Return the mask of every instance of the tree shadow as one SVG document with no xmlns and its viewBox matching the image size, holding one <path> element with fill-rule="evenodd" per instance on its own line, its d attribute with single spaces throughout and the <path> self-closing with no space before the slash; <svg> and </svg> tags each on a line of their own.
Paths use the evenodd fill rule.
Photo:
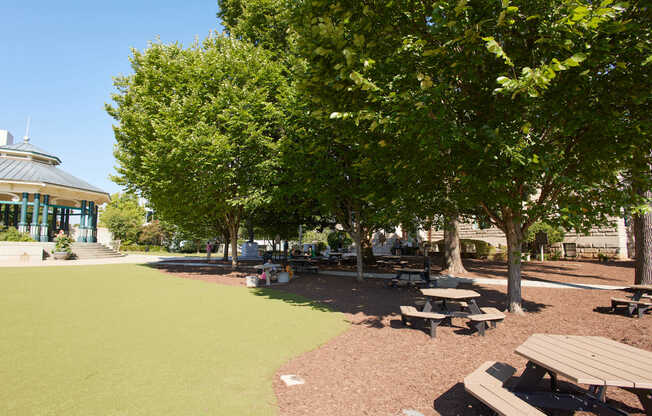
<svg viewBox="0 0 652 416">
<path fill-rule="evenodd" d="M 294 305 L 315 308 L 325 311 L 331 311 L 345 313 L 351 315 L 351 324 L 380 329 L 389 326 L 393 328 L 402 327 L 399 309 L 400 305 L 414 305 L 420 300 L 424 300 L 423 296 L 417 288 L 387 288 L 387 282 L 376 279 L 368 279 L 362 282 L 358 282 L 353 278 L 322 275 L 308 275 L 297 279 L 293 279 L 289 284 L 275 287 L 271 289 L 256 289 L 252 291 L 255 295 L 284 301 Z M 500 310 L 505 310 L 507 305 L 506 294 L 498 290 L 483 286 L 463 284 L 459 287 L 474 290 L 481 295 L 477 300 L 478 305 L 482 307 L 494 307 Z M 550 305 L 523 298 L 523 307 L 529 312 L 538 313 Z"/>
</svg>

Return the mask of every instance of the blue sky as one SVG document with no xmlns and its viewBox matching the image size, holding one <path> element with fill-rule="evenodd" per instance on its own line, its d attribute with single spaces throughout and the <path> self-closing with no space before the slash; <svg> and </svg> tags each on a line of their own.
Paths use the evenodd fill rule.
<svg viewBox="0 0 652 416">
<path fill-rule="evenodd" d="M 189 46 L 196 37 L 205 38 L 211 30 L 221 30 L 216 15 L 218 9 L 216 0 L 169 0 L 55 1 L 0 0 L 0 129 L 10 130 L 15 140 L 21 140 L 25 133 L 26 118 L 31 115 L 30 139 L 31 143 L 59 156 L 64 170 L 111 193 L 121 189 L 107 178 L 114 171 L 112 119 L 104 112 L 104 104 L 110 101 L 110 95 L 113 91 L 112 76 L 131 73 L 128 58 L 132 47 L 142 50 L 158 36 L 166 43 L 177 41 Z"/>
</svg>

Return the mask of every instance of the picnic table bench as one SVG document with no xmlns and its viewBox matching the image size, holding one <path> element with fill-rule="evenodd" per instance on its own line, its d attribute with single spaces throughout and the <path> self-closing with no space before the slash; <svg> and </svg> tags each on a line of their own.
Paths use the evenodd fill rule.
<svg viewBox="0 0 652 416">
<path fill-rule="evenodd" d="M 510 416 L 545 416 L 545 414 L 529 404 L 514 394 L 504 387 L 504 383 L 515 373 L 516 369 L 506 364 L 493 361 L 487 361 L 464 379 L 464 385 L 466 391 L 484 403 L 499 415 Z"/>
<path fill-rule="evenodd" d="M 429 312 L 424 312 L 418 311 L 415 307 L 411 306 L 400 306 L 401 316 L 402 321 L 405 326 L 409 323 L 412 324 L 414 318 L 421 319 L 425 321 L 430 332 L 430 337 L 435 339 L 436 335 L 436 327 L 445 319 L 449 317 L 444 314 L 435 313 Z"/>
<path fill-rule="evenodd" d="M 612 311 L 616 311 L 619 306 L 625 306 L 629 316 L 634 316 L 635 312 L 638 318 L 642 318 L 643 314 L 647 311 L 652 309 L 652 299 L 649 298 L 649 294 L 652 293 L 652 285 L 632 285 L 628 287 L 635 292 L 630 298 L 611 298 L 611 307 Z"/>
</svg>

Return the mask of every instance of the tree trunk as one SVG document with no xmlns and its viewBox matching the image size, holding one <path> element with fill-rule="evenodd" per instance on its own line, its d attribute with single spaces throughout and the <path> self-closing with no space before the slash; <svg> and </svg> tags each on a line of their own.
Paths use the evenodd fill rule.
<svg viewBox="0 0 652 416">
<path fill-rule="evenodd" d="M 648 206 L 648 211 L 634 216 L 635 252 L 635 284 L 652 284 L 652 207 Z M 643 195 L 648 199 L 652 198 L 652 191 L 648 191 Z"/>
<path fill-rule="evenodd" d="M 461 255 L 461 248 L 459 234 L 459 220 L 456 214 L 448 218 L 447 218 L 444 229 L 444 262 L 443 266 L 445 274 L 456 275 L 467 273 L 467 272 L 462 262 Z"/>
<path fill-rule="evenodd" d="M 354 226 L 354 231 L 351 235 L 354 241 L 356 249 L 356 272 L 357 270 L 356 279 L 359 283 L 360 282 L 364 281 L 363 270 L 362 240 L 362 234 L 359 226 Z"/>
<path fill-rule="evenodd" d="M 375 257 L 373 253 L 373 246 L 370 238 L 366 237 L 361 241 L 362 247 L 362 255 L 364 264 L 368 264 L 367 265 L 375 263 Z"/>
<path fill-rule="evenodd" d="M 238 237 L 238 228 L 240 227 L 236 224 L 230 226 L 230 235 L 232 263 L 232 268 L 236 268 L 238 265 L 237 241 Z"/>
<path fill-rule="evenodd" d="M 505 231 L 508 249 L 508 308 L 510 312 L 521 314 L 523 313 L 521 291 L 521 253 L 523 241 L 523 234 L 521 230 L 521 224 L 506 218 L 505 223 L 506 230 Z"/>
<path fill-rule="evenodd" d="M 226 261 L 228 260 L 228 256 L 229 248 L 228 248 L 230 240 L 228 231 L 227 233 L 225 233 L 223 237 L 224 239 L 224 247 L 223 260 Z"/>
</svg>

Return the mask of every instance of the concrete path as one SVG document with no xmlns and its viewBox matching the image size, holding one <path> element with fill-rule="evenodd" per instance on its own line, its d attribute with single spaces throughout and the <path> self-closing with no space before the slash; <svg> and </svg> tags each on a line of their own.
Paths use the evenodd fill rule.
<svg viewBox="0 0 652 416">
<path fill-rule="evenodd" d="M 205 267 L 230 268 L 231 266 L 226 264 L 212 263 L 205 262 L 205 257 L 184 257 L 134 254 L 120 257 L 100 259 L 72 260 L 61 261 L 53 260 L 48 260 L 37 263 L 22 263 L 18 262 L 10 263 L 0 263 L 0 267 L 34 267 L 67 266 L 113 264 L 145 264 L 178 265 L 192 267 Z M 609 290 L 625 290 L 628 286 L 620 286 L 563 282 L 551 282 L 523 279 L 522 286 L 527 287 L 578 289 Z M 469 278 L 444 275 L 445 278 L 458 280 L 459 283 L 507 286 L 507 280 L 499 278 Z M 322 270 L 319 274 L 343 277 L 355 277 L 357 273 L 344 271 Z M 396 274 L 365 272 L 364 278 L 389 279 L 394 278 Z M 198 260 L 182 262 L 177 260 L 182 259 L 187 260 Z"/>
</svg>

